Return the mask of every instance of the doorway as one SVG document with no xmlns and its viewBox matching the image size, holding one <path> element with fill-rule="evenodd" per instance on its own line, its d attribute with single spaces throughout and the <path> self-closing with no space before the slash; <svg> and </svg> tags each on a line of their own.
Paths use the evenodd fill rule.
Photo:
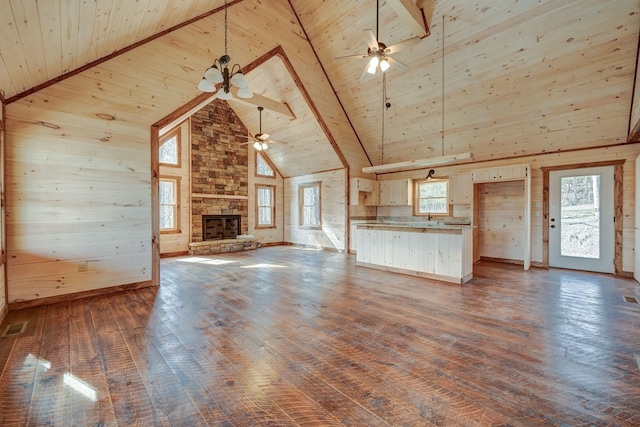
<svg viewBox="0 0 640 427">
<path fill-rule="evenodd" d="M 614 273 L 615 241 L 614 218 L 614 166 L 601 166 L 549 171 L 549 266 L 598 272 Z"/>
</svg>

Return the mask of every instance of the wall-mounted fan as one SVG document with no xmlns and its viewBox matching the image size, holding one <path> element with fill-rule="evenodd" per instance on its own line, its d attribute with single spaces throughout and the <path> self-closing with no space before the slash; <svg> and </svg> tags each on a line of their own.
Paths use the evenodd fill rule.
<svg viewBox="0 0 640 427">
<path fill-rule="evenodd" d="M 356 58 L 370 58 L 360 76 L 360 80 L 363 81 L 376 75 L 379 70 L 384 73 L 392 66 L 405 70 L 407 70 L 408 66 L 390 56 L 390 55 L 415 44 L 420 41 L 420 37 L 412 37 L 389 46 L 379 40 L 378 36 L 379 28 L 379 0 L 376 0 L 376 32 L 370 29 L 365 30 L 368 48 L 367 54 L 360 54 L 343 56 L 335 59 Z"/>
</svg>

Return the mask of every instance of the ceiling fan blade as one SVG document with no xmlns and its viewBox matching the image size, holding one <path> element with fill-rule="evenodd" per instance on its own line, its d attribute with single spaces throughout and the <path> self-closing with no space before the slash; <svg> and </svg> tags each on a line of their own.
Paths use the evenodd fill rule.
<svg viewBox="0 0 640 427">
<path fill-rule="evenodd" d="M 373 51 L 377 51 L 379 47 L 378 41 L 374 32 L 370 29 L 366 29 L 364 30 L 366 34 L 368 47 Z"/>
<path fill-rule="evenodd" d="M 288 142 L 279 140 L 270 139 L 267 141 L 265 141 L 269 143 L 284 144 L 288 144 Z"/>
<path fill-rule="evenodd" d="M 367 58 L 368 56 L 369 55 L 355 54 L 353 55 L 348 55 L 334 58 L 337 59 L 341 59 L 358 58 Z"/>
<path fill-rule="evenodd" d="M 397 67 L 405 71 L 409 69 L 409 67 L 405 64 L 391 57 L 387 57 L 387 59 L 392 66 Z"/>
<path fill-rule="evenodd" d="M 414 36 L 416 37 L 409 38 L 389 46 L 385 49 L 385 53 L 387 54 L 391 54 L 416 44 L 421 40 L 420 37 Z"/>
</svg>

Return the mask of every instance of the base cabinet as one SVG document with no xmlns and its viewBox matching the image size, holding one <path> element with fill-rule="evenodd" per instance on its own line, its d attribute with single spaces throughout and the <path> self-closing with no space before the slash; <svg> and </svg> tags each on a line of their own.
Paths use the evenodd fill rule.
<svg viewBox="0 0 640 427">
<path fill-rule="evenodd" d="M 395 229 L 382 229 L 365 225 L 358 225 L 356 248 L 357 246 L 356 265 L 406 274 L 432 278 L 455 283 L 464 283 L 472 278 L 473 272 L 473 257 L 472 246 L 473 230 L 470 226 L 455 230 L 441 230 L 415 231 Z"/>
</svg>

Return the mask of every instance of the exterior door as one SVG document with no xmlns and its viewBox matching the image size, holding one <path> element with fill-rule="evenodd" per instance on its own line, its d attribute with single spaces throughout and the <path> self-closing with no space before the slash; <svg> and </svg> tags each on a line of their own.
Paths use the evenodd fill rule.
<svg viewBox="0 0 640 427">
<path fill-rule="evenodd" d="M 614 273 L 614 166 L 600 167 L 553 171 L 549 175 L 549 266 L 609 273 Z"/>
</svg>

